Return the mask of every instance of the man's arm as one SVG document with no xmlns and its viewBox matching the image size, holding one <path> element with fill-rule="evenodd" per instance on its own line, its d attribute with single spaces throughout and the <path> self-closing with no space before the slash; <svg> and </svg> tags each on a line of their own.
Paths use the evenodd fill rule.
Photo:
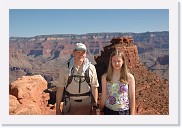
<svg viewBox="0 0 182 128">
<path fill-rule="evenodd" d="M 97 103 L 98 97 L 98 88 L 96 87 L 92 87 L 92 94 L 94 98 L 94 99 L 97 106 L 98 101 Z"/>
<path fill-rule="evenodd" d="M 93 96 L 96 104 L 97 106 L 98 101 L 97 103 L 98 99 L 98 89 L 99 85 L 97 77 L 96 69 L 94 65 L 91 67 L 90 67 L 92 71 L 93 74 L 91 75 L 93 76 L 91 81 L 92 93 Z"/>
<path fill-rule="evenodd" d="M 58 87 L 56 95 L 56 115 L 60 115 L 62 113 L 60 109 L 60 106 L 62 99 L 64 88 L 65 87 Z"/>
</svg>

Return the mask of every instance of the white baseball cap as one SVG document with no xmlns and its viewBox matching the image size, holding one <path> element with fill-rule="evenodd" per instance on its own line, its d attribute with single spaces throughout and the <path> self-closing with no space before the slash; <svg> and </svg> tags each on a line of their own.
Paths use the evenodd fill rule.
<svg viewBox="0 0 182 128">
<path fill-rule="evenodd" d="M 86 52 L 87 52 L 87 50 L 86 46 L 82 43 L 76 43 L 76 45 L 74 49 L 74 51 L 83 50 Z"/>
</svg>

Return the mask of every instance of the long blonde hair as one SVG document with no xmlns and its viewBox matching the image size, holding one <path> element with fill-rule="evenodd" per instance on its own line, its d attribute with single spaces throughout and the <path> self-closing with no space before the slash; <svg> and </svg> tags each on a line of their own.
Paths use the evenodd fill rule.
<svg viewBox="0 0 182 128">
<path fill-rule="evenodd" d="M 123 62 L 123 64 L 120 70 L 120 81 L 126 83 L 128 83 L 128 71 L 125 57 L 123 52 L 121 52 L 117 50 L 113 52 L 112 52 L 109 59 L 109 63 L 107 71 L 107 75 L 106 79 L 108 82 L 112 82 L 113 70 L 112 61 L 112 57 L 116 55 L 117 56 L 122 58 Z"/>
</svg>

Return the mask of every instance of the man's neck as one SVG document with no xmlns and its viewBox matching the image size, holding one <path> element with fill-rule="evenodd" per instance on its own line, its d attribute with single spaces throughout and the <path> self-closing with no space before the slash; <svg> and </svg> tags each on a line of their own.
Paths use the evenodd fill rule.
<svg viewBox="0 0 182 128">
<path fill-rule="evenodd" d="M 78 61 L 80 62 L 75 62 L 75 66 L 81 67 L 80 66 L 84 63 L 82 61 Z"/>
</svg>

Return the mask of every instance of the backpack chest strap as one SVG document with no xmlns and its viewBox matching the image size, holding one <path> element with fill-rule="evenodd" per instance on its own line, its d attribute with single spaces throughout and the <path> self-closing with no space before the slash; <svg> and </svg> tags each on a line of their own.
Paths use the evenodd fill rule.
<svg viewBox="0 0 182 128">
<path fill-rule="evenodd" d="M 69 97 L 75 97 L 86 96 L 90 96 L 91 94 L 91 92 L 90 91 L 85 93 L 79 94 L 74 94 L 70 93 L 67 91 L 66 90 L 65 95 L 67 95 Z"/>
<path fill-rule="evenodd" d="M 80 80 L 76 82 L 80 83 L 79 84 L 79 90 L 78 91 L 80 94 L 81 90 L 81 83 L 85 81 L 86 81 L 89 86 L 91 87 L 90 84 L 90 80 L 89 71 L 89 67 L 88 67 L 85 72 L 84 75 L 85 76 L 78 75 L 74 75 L 74 70 L 72 67 L 71 71 L 71 75 L 69 76 L 68 77 L 66 88 L 67 90 L 68 85 L 71 84 L 71 83 L 73 79 L 73 78 L 77 78 Z M 82 78 L 85 78 L 83 81 Z"/>
</svg>

